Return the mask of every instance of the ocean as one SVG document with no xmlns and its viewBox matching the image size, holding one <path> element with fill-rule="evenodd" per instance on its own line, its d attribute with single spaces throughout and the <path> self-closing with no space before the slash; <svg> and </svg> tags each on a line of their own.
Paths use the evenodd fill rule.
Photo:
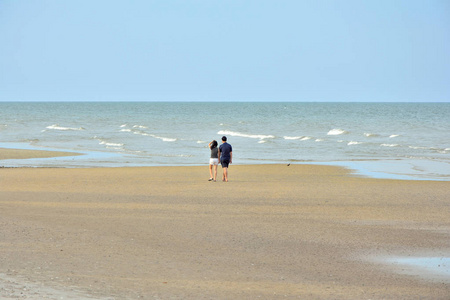
<svg viewBox="0 0 450 300">
<path fill-rule="evenodd" d="M 439 180 L 450 180 L 450 103 L 280 103 L 156 102 L 44 102 L 0 102 L 0 148 L 70 151 L 85 154 L 80 156 L 38 159 L 10 160 L 0 161 L 0 167 L 112 167 L 135 166 L 182 166 L 207 165 L 209 160 L 208 143 L 214 139 L 219 141 L 224 134 L 233 148 L 233 164 L 322 164 L 343 166 L 353 169 L 357 174 L 379 178 Z"/>
</svg>

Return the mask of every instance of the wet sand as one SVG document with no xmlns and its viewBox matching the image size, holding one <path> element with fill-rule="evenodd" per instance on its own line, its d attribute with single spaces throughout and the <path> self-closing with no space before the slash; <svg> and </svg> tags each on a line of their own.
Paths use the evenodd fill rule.
<svg viewBox="0 0 450 300">
<path fill-rule="evenodd" d="M 402 272 L 402 266 L 379 263 L 379 258 L 400 257 L 448 257 L 450 252 L 450 183 L 434 181 L 403 181 L 360 178 L 341 168 L 309 165 L 276 165 L 230 166 L 230 182 L 208 182 L 209 174 L 207 165 L 199 167 L 97 168 L 85 169 L 17 168 L 0 169 L 0 299 L 28 299 L 198 299 L 448 299 L 450 294 L 450 280 L 444 277 L 422 276 Z"/>
<path fill-rule="evenodd" d="M 82 154 L 69 152 L 53 151 L 43 151 L 20 149 L 4 148 L 0 148 L 0 167 L 2 160 L 13 159 L 17 159 L 40 158 L 48 158 L 52 157 L 71 156 L 77 156 Z"/>
</svg>

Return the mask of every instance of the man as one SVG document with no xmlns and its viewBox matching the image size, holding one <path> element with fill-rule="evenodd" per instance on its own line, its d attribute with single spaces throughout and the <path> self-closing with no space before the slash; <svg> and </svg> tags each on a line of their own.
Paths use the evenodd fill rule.
<svg viewBox="0 0 450 300">
<path fill-rule="evenodd" d="M 219 158 L 223 169 L 223 175 L 222 180 L 226 182 L 228 182 L 228 167 L 232 162 L 232 147 L 231 145 L 227 143 L 227 137 L 223 135 L 222 139 L 222 143 L 219 148 L 218 155 Z"/>
</svg>

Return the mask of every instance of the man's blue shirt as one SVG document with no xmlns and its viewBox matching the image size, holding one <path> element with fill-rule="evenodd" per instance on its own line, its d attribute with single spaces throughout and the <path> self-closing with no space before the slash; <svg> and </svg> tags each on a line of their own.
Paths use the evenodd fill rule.
<svg viewBox="0 0 450 300">
<path fill-rule="evenodd" d="M 232 147 L 231 145 L 227 143 L 222 143 L 219 148 L 221 155 L 221 159 L 231 159 L 231 155 L 230 154 L 232 151 Z"/>
</svg>

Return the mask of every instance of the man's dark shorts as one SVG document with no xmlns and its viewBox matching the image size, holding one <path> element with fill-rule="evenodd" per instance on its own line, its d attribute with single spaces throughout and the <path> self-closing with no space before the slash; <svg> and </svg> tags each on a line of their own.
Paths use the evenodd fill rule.
<svg viewBox="0 0 450 300">
<path fill-rule="evenodd" d="M 230 160 L 228 159 L 225 159 L 221 160 L 222 169 L 223 168 L 228 168 Z"/>
</svg>

